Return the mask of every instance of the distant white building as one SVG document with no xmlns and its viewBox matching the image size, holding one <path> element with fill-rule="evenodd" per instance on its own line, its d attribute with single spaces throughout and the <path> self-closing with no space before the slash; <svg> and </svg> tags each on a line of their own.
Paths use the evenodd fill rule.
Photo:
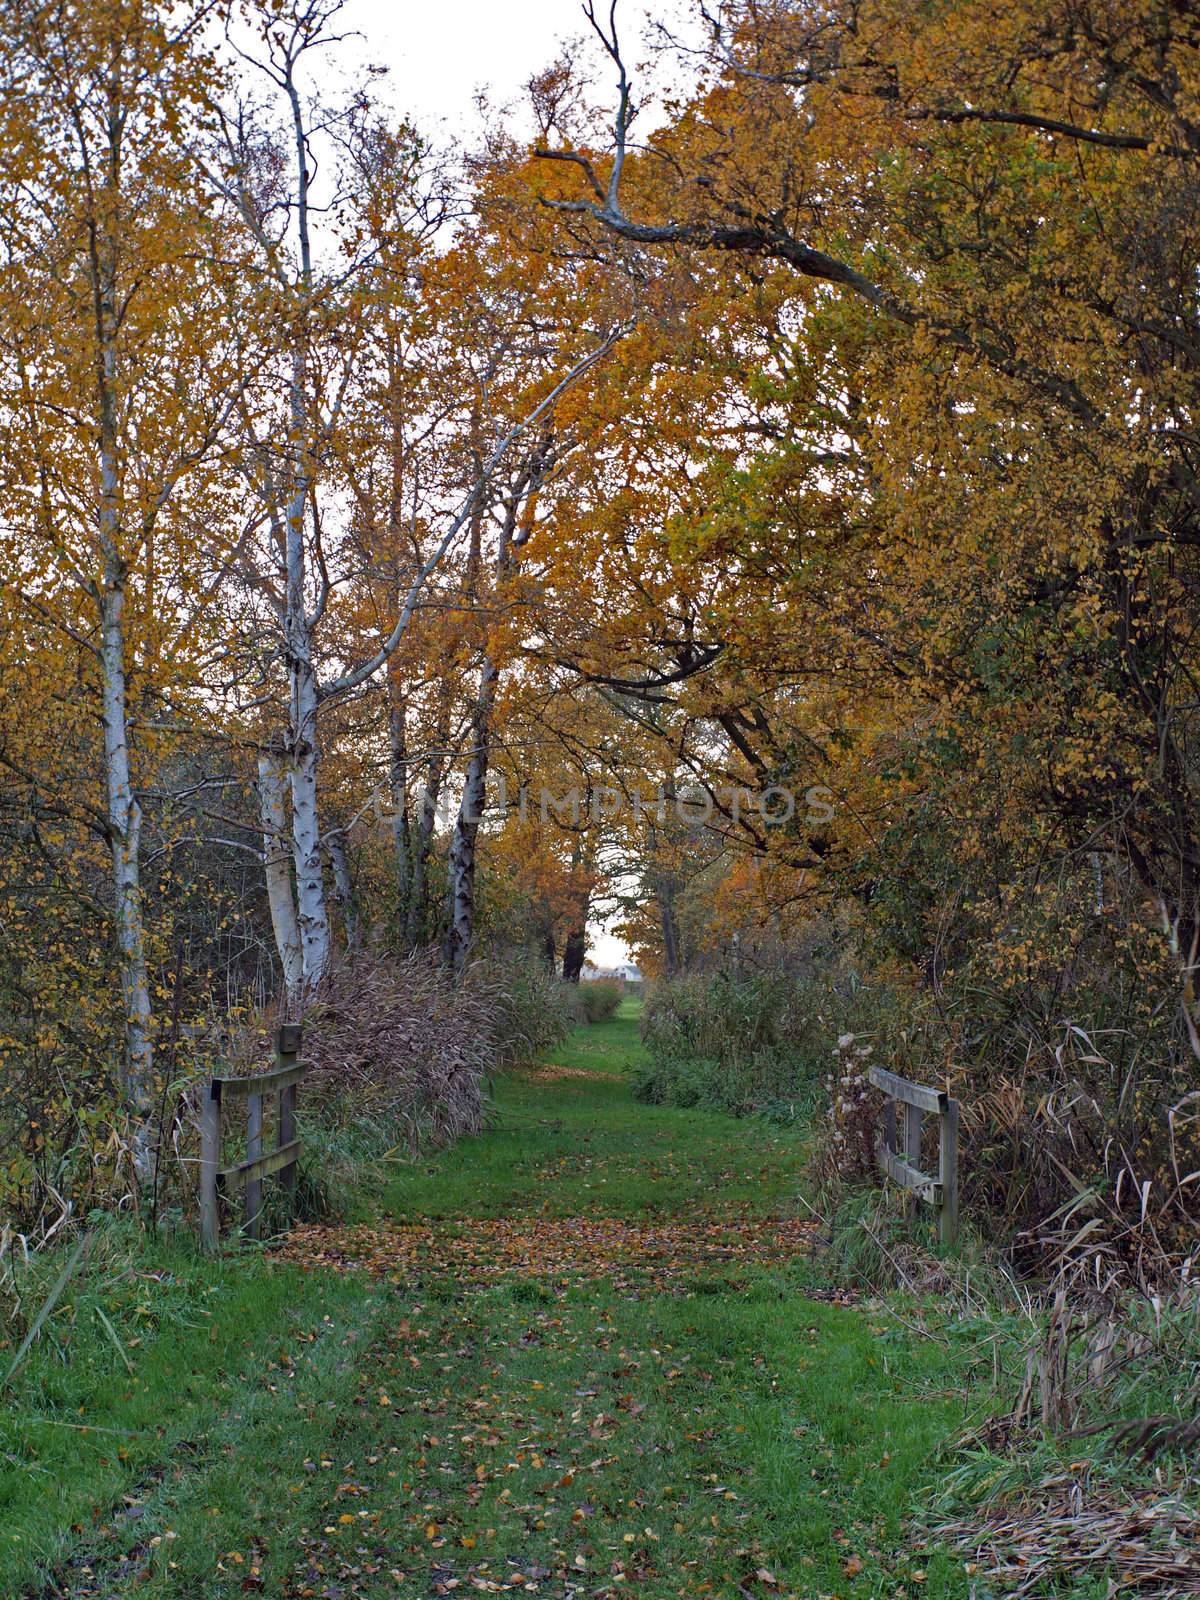
<svg viewBox="0 0 1200 1600">
<path fill-rule="evenodd" d="M 641 970 L 631 963 L 621 963 L 608 967 L 598 967 L 589 962 L 585 962 L 580 972 L 580 980 L 585 982 L 607 980 L 617 980 L 632 983 L 640 983 L 642 978 Z"/>
</svg>

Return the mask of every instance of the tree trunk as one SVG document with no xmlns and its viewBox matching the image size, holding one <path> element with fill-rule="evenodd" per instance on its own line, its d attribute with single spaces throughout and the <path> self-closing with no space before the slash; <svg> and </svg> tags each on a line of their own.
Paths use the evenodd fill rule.
<svg viewBox="0 0 1200 1600">
<path fill-rule="evenodd" d="M 389 670 L 389 770 L 392 831 L 397 880 L 398 926 L 402 928 L 407 924 L 409 902 L 412 886 L 412 844 L 409 808 L 406 708 L 395 683 L 395 674 Z"/>
<path fill-rule="evenodd" d="M 265 875 L 269 907 L 289 1012 L 299 995 L 303 984 L 303 955 L 292 880 L 292 858 L 286 814 L 286 775 L 283 763 L 276 754 L 268 752 L 260 755 L 258 763 L 260 815 L 262 825 Z"/>
<path fill-rule="evenodd" d="M 115 926 L 125 1018 L 125 1058 L 122 1076 L 122 1094 L 132 1118 L 132 1146 L 135 1171 L 144 1188 L 153 1185 L 155 1162 L 152 1018 L 140 876 L 140 835 L 142 814 L 132 788 L 126 706 L 125 573 L 114 552 L 106 558 L 101 601 L 103 726 L 108 821 L 113 873 Z M 110 483 L 110 463 L 106 459 L 103 470 L 106 486 Z"/>
<path fill-rule="evenodd" d="M 340 831 L 333 831 L 325 838 L 333 874 L 335 893 L 342 920 L 347 950 L 357 949 L 360 941 L 360 924 L 352 874 L 346 849 L 344 834 Z"/>
<path fill-rule="evenodd" d="M 133 1168 L 144 1191 L 152 1191 L 156 1174 L 152 1018 L 140 869 L 141 810 L 133 791 L 128 733 L 125 617 L 127 566 L 121 547 L 121 490 L 117 416 L 114 395 L 117 379 L 117 324 L 112 263 L 107 252 L 94 260 L 98 380 L 100 471 L 98 530 L 103 567 L 98 599 L 101 627 L 102 716 L 108 826 L 113 876 L 115 929 L 126 1027 L 121 1092 L 130 1117 Z"/>
<path fill-rule="evenodd" d="M 578 928 L 568 932 L 564 946 L 562 969 L 562 976 L 565 981 L 579 983 L 586 952 L 586 929 Z"/>
<path fill-rule="evenodd" d="M 306 555 L 304 533 L 309 482 L 306 465 L 302 460 L 295 469 L 295 484 L 286 512 L 286 646 L 291 687 L 290 738 L 294 857 L 304 982 L 309 989 L 319 983 L 329 967 L 330 931 L 323 876 L 319 829 L 317 717 L 319 699 L 305 589 Z M 304 442 L 308 434 L 304 392 L 304 365 L 301 352 L 295 352 L 290 400 L 294 438 Z"/>
<path fill-rule="evenodd" d="M 291 778 L 293 817 L 293 844 L 304 984 L 310 989 L 322 979 L 328 968 L 330 952 L 330 929 L 323 876 L 318 815 L 316 724 L 317 699 L 315 675 L 307 658 L 293 662 L 293 712 L 291 736 Z"/>
<path fill-rule="evenodd" d="M 671 841 L 669 832 L 661 839 L 657 828 L 651 823 L 647 839 L 651 867 L 647 875 L 647 885 L 659 908 L 662 935 L 664 971 L 667 977 L 674 977 L 681 969 L 680 941 L 676 906 L 678 887 L 677 875 L 670 866 L 659 864 L 670 849 Z M 673 778 L 668 778 L 662 787 L 665 802 L 674 807 L 676 795 Z"/>
<path fill-rule="evenodd" d="M 486 802 L 486 785 L 490 756 L 491 723 L 499 676 L 498 668 L 485 647 L 472 723 L 473 745 L 449 857 L 449 923 L 445 945 L 445 962 L 457 977 L 465 967 L 474 934 L 476 902 L 476 844 Z M 548 446 L 544 443 L 522 467 L 512 493 L 508 496 L 493 568 L 497 589 L 513 570 L 517 552 L 527 539 L 534 526 L 532 516 L 523 530 L 517 525 L 521 508 L 530 504 L 548 466 Z M 472 518 L 465 590 L 472 603 L 477 601 L 481 567 L 483 518 L 482 505 L 478 505 Z"/>
<path fill-rule="evenodd" d="M 445 949 L 446 963 L 455 976 L 460 975 L 466 964 L 474 933 L 476 902 L 476 843 L 486 801 L 486 784 L 490 754 L 490 726 L 498 676 L 497 669 L 490 658 L 484 658 L 472 723 L 474 742 L 449 855 L 449 921 Z"/>
<path fill-rule="evenodd" d="M 429 934 L 427 915 L 427 869 L 435 824 L 440 787 L 440 771 L 432 775 L 432 787 L 427 785 L 422 794 L 416 834 L 413 844 L 411 873 L 405 927 L 405 942 L 409 949 L 415 949 L 424 944 Z"/>
<path fill-rule="evenodd" d="M 428 862 L 432 847 L 438 808 L 447 761 L 444 751 L 449 738 L 449 696 L 444 692 L 439 710 L 438 724 L 435 731 L 437 746 L 430 754 L 426 766 L 425 782 L 421 792 L 416 833 L 412 842 L 409 898 L 404 940 L 411 951 L 424 944 L 431 934 L 428 924 Z"/>
<path fill-rule="evenodd" d="M 660 891 L 660 902 L 665 972 L 668 977 L 675 977 L 681 971 L 678 929 L 672 894 L 665 894 Z"/>
<path fill-rule="evenodd" d="M 567 933 L 564 948 L 562 974 L 564 981 L 579 983 L 586 954 L 587 935 L 586 930 L 591 897 L 593 852 L 590 843 L 585 847 L 583 837 L 577 832 L 572 844 L 571 867 L 574 903 L 573 925 Z"/>
</svg>

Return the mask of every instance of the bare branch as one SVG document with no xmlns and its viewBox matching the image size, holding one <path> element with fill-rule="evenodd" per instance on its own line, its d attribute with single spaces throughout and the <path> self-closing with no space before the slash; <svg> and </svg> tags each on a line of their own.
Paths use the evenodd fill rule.
<svg viewBox="0 0 1200 1600">
<path fill-rule="evenodd" d="M 402 640 L 417 609 L 425 585 L 444 559 L 454 539 L 476 509 L 495 472 L 517 440 L 551 410 L 558 400 L 594 366 L 605 357 L 631 329 L 632 324 L 622 324 L 612 330 L 597 347 L 575 364 L 531 412 L 512 426 L 495 447 L 481 468 L 475 482 L 432 553 L 419 568 L 408 589 L 403 607 L 392 631 L 372 656 L 321 690 L 322 701 L 344 694 L 369 680 L 384 665 Z"/>
<path fill-rule="evenodd" d="M 589 216 L 618 237 L 642 245 L 679 245 L 783 262 L 803 276 L 848 290 L 888 317 L 908 327 L 929 329 L 957 348 L 983 357 L 1008 376 L 1034 384 L 1082 420 L 1095 424 L 1103 418 L 1074 381 L 1034 365 L 977 332 L 924 313 L 843 260 L 802 241 L 788 230 L 779 214 L 739 215 L 736 221 L 722 222 L 706 219 L 649 223 L 633 220 L 622 210 L 620 191 L 631 114 L 630 83 L 620 52 L 615 26 L 616 0 L 612 0 L 607 29 L 596 20 L 593 0 L 586 0 L 585 13 L 618 71 L 618 107 L 614 126 L 615 160 L 603 204 L 590 200 L 541 200 L 546 207 L 565 214 Z M 538 149 L 534 153 L 538 159 L 567 160 L 589 171 L 588 159 L 577 152 Z"/>
</svg>

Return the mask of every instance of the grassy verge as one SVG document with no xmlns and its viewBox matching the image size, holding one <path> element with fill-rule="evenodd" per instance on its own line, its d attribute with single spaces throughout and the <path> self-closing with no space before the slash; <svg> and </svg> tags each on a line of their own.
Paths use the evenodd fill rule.
<svg viewBox="0 0 1200 1600">
<path fill-rule="evenodd" d="M 274 1454 L 285 1437 L 298 1444 L 307 1430 L 292 1401 L 296 1384 L 312 1392 L 333 1392 L 349 1335 L 370 1326 L 377 1300 L 363 1285 L 331 1276 L 318 1278 L 247 1251 L 209 1263 L 187 1245 L 154 1247 L 114 1233 L 97 1241 L 96 1257 L 57 1305 L 40 1340 L 10 1384 L 0 1418 L 0 1594 L 118 1593 L 117 1578 L 133 1586 L 143 1561 L 169 1558 L 176 1542 L 167 1512 L 182 1486 L 211 1485 L 216 1515 L 206 1512 L 212 1530 L 244 1515 L 256 1484 L 269 1485 Z M 113 1584 L 90 1588 L 93 1576 L 112 1569 Z M 314 1448 L 324 1418 L 308 1422 Z"/>
</svg>

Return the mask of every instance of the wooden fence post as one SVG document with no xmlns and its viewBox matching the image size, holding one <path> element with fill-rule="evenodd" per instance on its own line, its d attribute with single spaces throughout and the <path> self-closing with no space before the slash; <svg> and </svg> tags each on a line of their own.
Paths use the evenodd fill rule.
<svg viewBox="0 0 1200 1600">
<path fill-rule="evenodd" d="M 219 1208 L 217 1175 L 220 1168 L 221 1146 L 221 1086 L 219 1081 L 211 1081 L 207 1085 L 201 1109 L 200 1215 L 202 1244 L 206 1250 L 216 1250 L 219 1238 Z"/>
<path fill-rule="evenodd" d="M 921 1170 L 922 1133 L 923 1114 L 920 1108 L 910 1103 L 904 1106 L 905 1136 L 904 1156 L 909 1165 L 915 1169 Z M 908 1195 L 908 1210 L 910 1217 L 914 1217 L 920 1208 L 920 1199 L 914 1192 Z"/>
<path fill-rule="evenodd" d="M 958 1235 L 958 1147 L 959 1105 L 946 1091 L 913 1082 L 874 1064 L 867 1071 L 867 1079 L 884 1096 L 881 1138 L 878 1147 L 879 1162 L 885 1174 L 909 1193 L 908 1211 L 911 1216 L 919 1200 L 934 1206 L 938 1214 L 938 1234 L 941 1244 L 954 1245 Z M 939 1166 L 936 1178 L 921 1169 L 923 1114 L 937 1115 L 939 1131 Z M 897 1149 L 897 1105 L 904 1106 L 903 1152 Z"/>
<path fill-rule="evenodd" d="M 263 1096 L 259 1093 L 247 1095 L 247 1162 L 257 1161 L 262 1156 Z M 256 1240 L 261 1237 L 262 1181 L 260 1177 L 249 1177 L 245 1183 L 244 1200 L 244 1229 L 247 1236 Z"/>
<path fill-rule="evenodd" d="M 264 1179 L 278 1174 L 286 1190 L 294 1193 L 300 1145 L 296 1124 L 297 1087 L 305 1068 L 298 1060 L 302 1042 L 302 1025 L 288 1022 L 277 1027 L 275 1044 L 276 1066 L 272 1072 L 241 1078 L 212 1077 L 206 1086 L 201 1106 L 200 1225 L 204 1247 L 211 1250 L 218 1247 L 220 1234 L 220 1195 L 243 1186 L 244 1234 L 250 1238 L 261 1238 Z M 246 1101 L 247 1159 L 222 1169 L 222 1106 L 244 1097 Z M 269 1096 L 277 1098 L 277 1133 L 274 1151 L 264 1156 L 264 1100 Z"/>
<path fill-rule="evenodd" d="M 958 1179 L 959 1109 L 957 1100 L 947 1097 L 940 1119 L 939 1160 L 939 1176 L 941 1187 L 941 1205 L 939 1211 L 939 1241 L 944 1245 L 953 1245 L 957 1240 L 959 1228 Z"/>
<path fill-rule="evenodd" d="M 296 1108 L 297 1084 L 289 1083 L 280 1091 L 277 1140 L 277 1147 L 284 1147 L 296 1138 Z M 294 1066 L 302 1044 L 302 1030 L 300 1024 L 281 1024 L 276 1031 L 276 1059 L 278 1068 L 288 1068 Z M 293 1162 L 280 1173 L 282 1185 L 287 1193 L 294 1195 L 297 1181 L 297 1166 Z"/>
</svg>

